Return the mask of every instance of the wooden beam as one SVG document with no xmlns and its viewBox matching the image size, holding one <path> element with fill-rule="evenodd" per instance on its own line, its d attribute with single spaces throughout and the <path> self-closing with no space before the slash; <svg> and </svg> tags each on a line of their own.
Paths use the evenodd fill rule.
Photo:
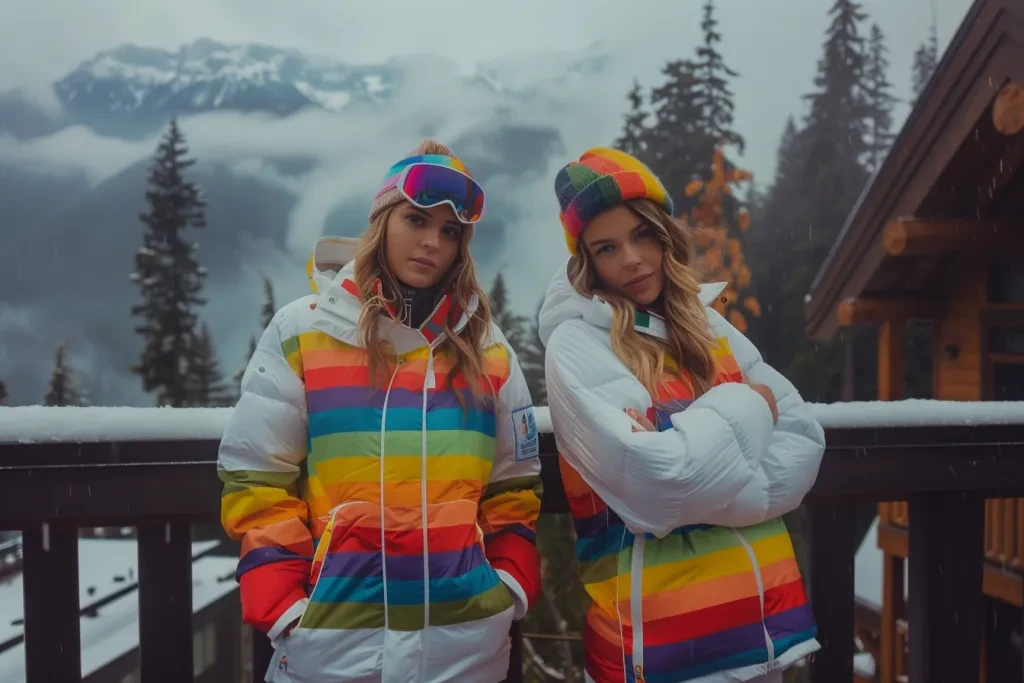
<svg viewBox="0 0 1024 683">
<path fill-rule="evenodd" d="M 899 400 L 903 398 L 904 355 L 906 323 L 905 319 L 890 319 L 880 324 L 878 331 L 878 351 L 877 358 L 878 380 L 877 384 L 878 400 L 883 401 Z"/>
<path fill-rule="evenodd" d="M 883 243 L 887 254 L 895 256 L 942 254 L 972 249 L 991 247 L 1007 241 L 1014 232 L 1009 227 L 994 221 L 962 219 L 923 219 L 908 217 L 888 221 L 883 232 Z"/>
<path fill-rule="evenodd" d="M 904 321 L 918 319 L 935 319 L 941 317 L 945 306 L 944 302 L 927 300 L 846 298 L 837 306 L 837 319 L 840 326 L 848 326 L 862 324 L 877 324 L 889 321 Z"/>
<path fill-rule="evenodd" d="M 1003 135 L 1012 137 L 1024 129 L 1024 85 L 1012 82 L 1003 87 L 993 103 L 992 114 L 993 123 L 996 130 Z"/>
</svg>

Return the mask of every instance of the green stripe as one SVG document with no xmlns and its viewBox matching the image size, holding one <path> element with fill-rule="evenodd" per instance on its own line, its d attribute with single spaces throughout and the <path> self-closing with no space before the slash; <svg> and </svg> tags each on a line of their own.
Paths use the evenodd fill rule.
<svg viewBox="0 0 1024 683">
<path fill-rule="evenodd" d="M 530 476 L 516 477 L 494 482 L 488 484 L 482 497 L 481 501 L 506 493 L 517 491 L 533 491 L 538 498 L 542 497 L 542 483 L 539 475 L 528 475 Z"/>
<path fill-rule="evenodd" d="M 296 483 L 301 475 L 299 472 L 271 472 L 251 470 L 218 470 L 218 476 L 224 484 L 223 496 L 258 488 L 265 488 L 286 489 L 290 495 L 296 495 Z"/>
<path fill-rule="evenodd" d="M 311 472 L 315 464 L 329 458 L 380 456 L 380 432 L 367 432 L 351 432 L 339 434 L 328 434 L 314 438 L 311 443 L 310 462 Z M 427 432 L 427 456 L 458 455 L 475 455 L 488 462 L 493 462 L 496 439 L 481 433 L 467 430 L 440 430 Z M 385 438 L 385 454 L 391 456 L 422 456 L 422 433 L 418 431 L 387 431 Z"/>
<path fill-rule="evenodd" d="M 641 310 L 636 310 L 635 325 L 640 326 L 646 328 L 650 328 L 650 315 L 647 311 Z"/>
<path fill-rule="evenodd" d="M 283 354 L 287 358 L 290 354 L 299 352 L 300 349 L 299 336 L 297 335 L 282 341 L 281 346 Z"/>
<path fill-rule="evenodd" d="M 384 624 L 384 605 L 380 603 L 328 603 L 310 602 L 302 620 L 302 627 L 313 629 L 353 629 L 382 628 Z M 482 594 L 463 601 L 430 604 L 430 626 L 449 626 L 482 619 L 498 614 L 514 604 L 511 594 L 503 583 L 499 583 Z M 388 628 L 400 631 L 417 631 L 424 627 L 424 605 L 406 606 L 388 605 Z"/>
</svg>

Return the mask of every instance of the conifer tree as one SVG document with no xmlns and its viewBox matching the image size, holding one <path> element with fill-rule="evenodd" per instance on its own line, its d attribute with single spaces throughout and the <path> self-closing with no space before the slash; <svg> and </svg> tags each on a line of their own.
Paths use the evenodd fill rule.
<svg viewBox="0 0 1024 683">
<path fill-rule="evenodd" d="M 264 274 L 263 278 L 264 294 L 264 301 L 261 310 L 261 327 L 263 331 L 268 327 L 276 312 L 274 292 L 272 283 L 268 277 Z"/>
<path fill-rule="evenodd" d="M 60 344 L 56 352 L 54 364 L 51 374 L 48 391 L 44 399 L 44 406 L 82 406 L 87 404 L 84 394 L 79 387 L 74 372 L 68 364 L 67 353 L 67 342 Z"/>
<path fill-rule="evenodd" d="M 634 79 L 633 86 L 627 95 L 630 108 L 626 115 L 622 135 L 613 143 L 614 147 L 643 161 L 647 148 L 647 119 L 649 115 L 644 109 L 644 99 L 642 90 L 638 80 Z"/>
<path fill-rule="evenodd" d="M 206 407 L 215 406 L 232 406 L 233 400 L 223 379 L 216 356 L 211 334 L 207 325 L 203 323 L 194 339 L 195 346 L 191 355 L 191 369 L 189 377 L 190 387 L 189 405 Z"/>
<path fill-rule="evenodd" d="M 145 227 L 142 246 L 136 254 L 136 269 L 132 276 L 140 290 L 143 302 L 132 307 L 132 315 L 141 320 L 134 330 L 143 338 L 144 345 L 139 362 L 131 369 L 141 377 L 144 391 L 155 392 L 157 405 L 188 406 L 190 398 L 190 375 L 196 343 L 197 308 L 205 303 L 201 293 L 206 273 L 195 256 L 199 245 L 190 238 L 189 231 L 205 227 L 204 203 L 199 186 L 185 177 L 185 172 L 196 162 L 189 157 L 184 137 L 174 119 L 159 145 L 149 175 L 146 195 L 147 211 L 139 216 Z"/>
<path fill-rule="evenodd" d="M 695 103 L 702 111 L 701 119 L 703 132 L 707 137 L 705 155 L 708 160 L 707 171 L 710 171 L 710 160 L 716 147 L 733 147 L 740 153 L 744 152 L 745 140 L 733 129 L 734 119 L 734 97 L 729 82 L 739 74 L 727 66 L 717 46 L 722 39 L 714 13 L 715 9 L 714 0 L 705 0 L 701 25 L 704 41 L 696 49 L 695 73 L 697 81 L 695 89 Z"/>
<path fill-rule="evenodd" d="M 914 100 L 917 100 L 930 80 L 937 67 L 939 58 L 938 49 L 937 26 L 933 7 L 933 16 L 928 40 L 921 44 L 915 52 L 912 65 L 912 91 Z"/>
<path fill-rule="evenodd" d="M 526 319 L 510 310 L 509 294 L 502 273 L 499 271 L 495 278 L 488 296 L 490 304 L 492 320 L 503 333 L 506 339 L 519 356 L 521 352 L 526 335 Z"/>
<path fill-rule="evenodd" d="M 865 162 L 869 171 L 877 168 L 887 153 L 895 136 L 892 130 L 893 122 L 893 109 L 898 100 L 892 93 L 892 84 L 889 80 L 888 73 L 890 65 L 884 34 L 876 22 L 871 26 L 866 57 L 864 80 L 867 114 L 867 135 L 866 142 L 867 152 Z"/>
</svg>

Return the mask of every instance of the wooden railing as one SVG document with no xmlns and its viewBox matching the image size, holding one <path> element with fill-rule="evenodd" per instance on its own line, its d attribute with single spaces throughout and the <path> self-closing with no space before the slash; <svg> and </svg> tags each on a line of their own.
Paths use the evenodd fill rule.
<svg viewBox="0 0 1024 683">
<path fill-rule="evenodd" d="M 62 441 L 0 444 L 0 529 L 22 530 L 24 587 L 24 642 L 28 683 L 66 683 L 81 681 L 77 547 L 79 527 L 130 526 L 138 528 L 140 670 L 142 683 L 191 681 L 192 642 L 190 524 L 217 521 L 221 486 L 214 471 L 217 449 L 216 426 L 209 410 L 175 414 L 184 425 L 194 418 L 196 439 L 166 426 L 170 409 L 161 409 L 155 438 L 140 438 L 146 426 L 134 421 L 125 438 L 97 442 L 88 428 L 88 441 L 82 442 L 65 428 L 75 409 L 54 409 L 53 425 L 61 425 Z M 912 683 L 963 683 L 977 679 L 979 668 L 979 632 L 982 622 L 982 568 L 985 546 L 984 513 L 987 499 L 1024 495 L 1024 424 L 893 427 L 870 425 L 833 429 L 825 418 L 828 447 L 816 484 L 807 498 L 811 527 L 809 589 L 823 647 L 809 666 L 814 683 L 853 681 L 855 502 L 906 501 L 913 524 L 909 528 L 909 670 Z M 567 510 L 551 434 L 542 435 L 543 512 L 555 513 Z M 508 682 L 522 681 L 522 648 L 515 632 Z M 254 680 L 262 680 L 269 654 L 265 639 L 256 639 L 263 647 L 254 648 Z M 11 409 L 0 408 L 0 434 L 16 431 L 21 418 Z"/>
</svg>

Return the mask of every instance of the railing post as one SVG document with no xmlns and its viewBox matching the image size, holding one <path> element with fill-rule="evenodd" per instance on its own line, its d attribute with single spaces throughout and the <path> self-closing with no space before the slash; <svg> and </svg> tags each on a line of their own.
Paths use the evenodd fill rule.
<svg viewBox="0 0 1024 683">
<path fill-rule="evenodd" d="M 138 526 L 140 662 L 141 682 L 146 683 L 191 681 L 193 676 L 192 585 L 192 568 L 190 523 L 178 521 L 146 524 Z"/>
<path fill-rule="evenodd" d="M 818 625 L 818 640 L 822 648 L 814 657 L 811 667 L 811 678 L 814 683 L 846 683 L 853 680 L 854 630 L 854 600 L 855 508 L 851 505 L 822 504 L 810 504 L 811 540 L 810 546 L 811 566 L 810 586 L 812 610 Z"/>
<path fill-rule="evenodd" d="M 980 659 L 980 635 L 984 617 L 983 574 L 983 551 L 984 500 L 959 494 L 912 497 L 909 502 L 908 552 L 909 556 L 908 579 L 909 683 L 960 683 L 978 679 Z"/>
<path fill-rule="evenodd" d="M 23 530 L 23 589 L 26 678 L 28 683 L 78 683 L 82 680 L 79 605 L 79 573 L 77 528 L 72 522 L 54 522 Z"/>
<path fill-rule="evenodd" d="M 522 630 L 520 621 L 514 621 L 511 628 L 510 633 L 511 646 L 510 650 L 509 665 L 506 678 L 502 683 L 522 683 L 523 679 L 523 641 Z"/>
<path fill-rule="evenodd" d="M 274 651 L 273 645 L 265 633 L 256 629 L 252 629 L 252 683 L 263 683 L 271 661 Z"/>
</svg>

